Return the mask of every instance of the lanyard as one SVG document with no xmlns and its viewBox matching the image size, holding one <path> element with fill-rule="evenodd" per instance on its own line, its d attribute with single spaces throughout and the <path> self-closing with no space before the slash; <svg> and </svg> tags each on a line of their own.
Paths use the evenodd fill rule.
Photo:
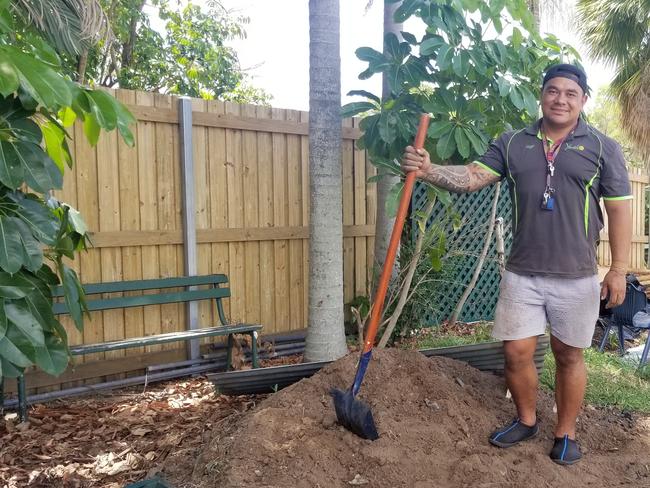
<svg viewBox="0 0 650 488">
<path fill-rule="evenodd" d="M 555 160 L 562 144 L 566 138 L 561 138 L 554 144 L 550 146 L 548 139 L 543 132 L 543 149 L 547 165 L 546 178 L 546 184 L 542 200 L 541 209 L 552 211 L 555 206 L 555 200 L 553 196 L 555 190 L 551 184 L 551 180 L 554 174 L 555 168 Z"/>
</svg>

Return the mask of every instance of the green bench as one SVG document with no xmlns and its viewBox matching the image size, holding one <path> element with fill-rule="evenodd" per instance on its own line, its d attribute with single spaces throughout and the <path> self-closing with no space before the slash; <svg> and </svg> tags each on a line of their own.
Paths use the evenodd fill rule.
<svg viewBox="0 0 650 488">
<path fill-rule="evenodd" d="M 257 336 L 263 325 L 251 324 L 229 324 L 224 313 L 222 299 L 231 297 L 227 276 L 222 274 L 209 275 L 87 284 L 83 285 L 88 311 L 96 311 L 206 300 L 214 300 L 220 324 L 216 326 L 104 342 L 70 347 L 70 353 L 75 356 L 103 352 L 107 352 L 136 347 L 146 346 L 218 336 L 228 336 L 226 365 L 230 369 L 234 334 L 249 334 L 251 339 L 252 367 L 258 368 Z M 26 386 L 24 376 L 17 379 L 19 415 L 22 421 L 27 419 Z M 53 305 L 53 310 L 56 315 L 68 314 L 68 308 L 62 300 Z M 54 299 L 63 297 L 63 288 L 59 286 L 52 289 Z M 103 297 L 104 294 L 139 292 L 148 292 L 141 294 Z M 183 288 L 180 292 L 171 288 Z M 90 297 L 99 294 L 99 299 Z M 0 394 L 0 402 L 4 401 Z"/>
</svg>

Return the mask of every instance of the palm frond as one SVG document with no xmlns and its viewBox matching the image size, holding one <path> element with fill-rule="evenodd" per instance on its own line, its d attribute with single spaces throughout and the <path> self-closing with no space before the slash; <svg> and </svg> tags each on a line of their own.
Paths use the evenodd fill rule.
<svg viewBox="0 0 650 488">
<path fill-rule="evenodd" d="M 12 5 L 16 13 L 27 22 L 34 25 L 56 48 L 71 54 L 78 55 L 92 45 L 110 35 L 110 28 L 108 20 L 100 5 L 98 0 L 15 0 Z"/>
<path fill-rule="evenodd" d="M 644 160 L 650 161 L 650 65 L 646 64 L 644 67 L 631 76 L 618 88 L 617 93 L 618 99 L 621 106 L 621 124 L 624 130 L 632 141 Z M 626 78 L 621 76 L 620 79 Z"/>
</svg>

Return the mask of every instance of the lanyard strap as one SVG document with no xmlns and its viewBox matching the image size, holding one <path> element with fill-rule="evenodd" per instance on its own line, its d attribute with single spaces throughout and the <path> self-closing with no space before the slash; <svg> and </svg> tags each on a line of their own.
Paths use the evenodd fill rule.
<svg viewBox="0 0 650 488">
<path fill-rule="evenodd" d="M 559 139 L 555 144 L 551 145 L 545 133 L 542 133 L 543 139 L 544 150 L 545 158 L 547 163 L 546 182 L 546 188 L 545 192 L 550 193 L 554 192 L 551 186 L 551 179 L 554 174 L 555 166 L 554 168 L 554 163 L 561 146 L 564 141 L 566 137 Z"/>
</svg>

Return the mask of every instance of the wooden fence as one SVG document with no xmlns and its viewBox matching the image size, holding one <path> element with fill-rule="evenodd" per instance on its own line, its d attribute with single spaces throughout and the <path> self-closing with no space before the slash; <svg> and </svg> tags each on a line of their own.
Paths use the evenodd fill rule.
<svg viewBox="0 0 650 488">
<path fill-rule="evenodd" d="M 307 326 L 309 190 L 308 113 L 215 101 L 191 100 L 194 187 L 190 190 L 194 205 L 197 274 L 220 273 L 228 274 L 233 298 L 226 301 L 226 313 L 232 320 L 263 324 L 265 334 L 303 329 Z M 165 277 L 185 274 L 181 141 L 179 99 L 171 96 L 123 90 L 111 92 L 131 109 L 137 119 L 135 148 L 130 148 L 114 133 L 102 134 L 96 148 L 88 146 L 79 124 L 75 125 L 70 145 L 76 165 L 65 173 L 63 191 L 56 196 L 80 210 L 92 234 L 93 247 L 72 262 L 83 283 Z M 376 170 L 353 144 L 360 135 L 356 120 L 344 120 L 343 154 L 344 296 L 347 302 L 357 295 L 367 295 L 372 266 L 376 204 L 375 185 L 366 183 Z M 65 322 L 71 344 L 90 343 L 186 329 L 186 308 L 175 304 L 135 309 L 94 312 L 80 334 L 66 318 Z M 77 360 L 79 364 L 58 379 L 35 372 L 28 379 L 30 386 L 73 385 L 90 378 L 120 373 L 154 363 L 185 358 L 184 344 L 175 344 L 90 355 Z M 212 325 L 216 319 L 209 303 L 201 303 L 198 312 L 198 325 Z"/>
<path fill-rule="evenodd" d="M 641 270 L 646 268 L 646 250 L 648 246 L 649 238 L 645 233 L 645 219 L 646 221 L 645 208 L 646 188 L 650 183 L 650 179 L 647 171 L 636 168 L 630 168 L 629 173 L 633 193 L 632 208 L 633 225 L 632 234 L 632 246 L 629 267 L 633 270 Z M 609 266 L 611 263 L 611 254 L 607 229 L 607 217 L 604 211 L 605 225 L 601 233 L 601 243 L 598 249 L 598 261 L 600 266 Z"/>
</svg>

